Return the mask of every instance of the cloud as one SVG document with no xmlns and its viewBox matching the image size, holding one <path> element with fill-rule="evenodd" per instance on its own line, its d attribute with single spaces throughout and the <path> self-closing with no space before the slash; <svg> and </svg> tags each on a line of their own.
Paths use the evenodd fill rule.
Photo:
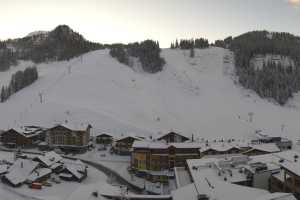
<svg viewBox="0 0 300 200">
<path fill-rule="evenodd" d="M 287 0 L 289 4 L 296 6 L 300 6 L 300 0 Z"/>
</svg>

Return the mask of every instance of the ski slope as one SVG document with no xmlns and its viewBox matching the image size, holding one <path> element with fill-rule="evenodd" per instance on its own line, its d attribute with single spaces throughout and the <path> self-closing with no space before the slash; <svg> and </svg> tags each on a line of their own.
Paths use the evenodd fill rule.
<svg viewBox="0 0 300 200">
<path fill-rule="evenodd" d="M 189 136 L 193 134 L 197 137 L 210 139 L 233 138 L 252 138 L 255 130 L 260 129 L 271 135 L 279 135 L 299 139 L 300 99 L 299 93 L 289 102 L 287 106 L 281 107 L 273 102 L 260 98 L 253 92 L 242 88 L 235 83 L 233 58 L 230 51 L 220 48 L 211 48 L 203 50 L 195 50 L 195 58 L 189 58 L 189 51 L 164 49 L 161 54 L 167 62 L 162 72 L 155 74 L 149 74 L 135 71 L 111 58 L 107 50 L 94 51 L 69 61 L 40 64 L 38 68 L 40 77 L 35 83 L 12 96 L 7 102 L 0 104 L 0 130 L 23 125 L 39 125 L 49 127 L 56 123 L 92 123 L 94 133 L 105 131 L 118 135 L 126 133 L 135 133 L 141 135 L 146 135 L 173 130 Z M 0 73 L 0 85 L 4 84 L 10 71 Z M 20 68 L 30 64 L 22 61 Z M 253 113 L 251 121 L 249 113 Z M 224 57 L 229 58 L 224 63 Z"/>
</svg>

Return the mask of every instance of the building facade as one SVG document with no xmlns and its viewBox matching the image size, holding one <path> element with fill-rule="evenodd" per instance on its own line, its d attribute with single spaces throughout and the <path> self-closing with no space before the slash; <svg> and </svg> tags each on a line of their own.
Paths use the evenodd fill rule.
<svg viewBox="0 0 300 200">
<path fill-rule="evenodd" d="M 135 142 L 132 147 L 133 149 L 131 161 L 131 168 L 139 174 L 142 174 L 151 180 L 158 181 L 164 181 L 167 176 L 173 176 L 167 171 L 171 171 L 176 167 L 185 167 L 187 159 L 195 159 L 200 158 L 200 148 L 199 144 L 189 143 L 164 143 L 142 142 Z"/>
<path fill-rule="evenodd" d="M 291 193 L 298 199 L 300 199 L 300 165 L 299 165 L 296 160 L 294 165 L 294 163 L 286 163 L 281 165 L 282 172 L 281 175 L 276 175 L 271 177 L 270 184 L 270 191 L 273 192 L 287 192 Z"/>
<path fill-rule="evenodd" d="M 58 125 L 54 127 L 47 130 L 46 135 L 46 141 L 50 147 L 58 147 L 64 150 L 77 151 L 85 150 L 88 148 L 90 137 L 90 133 L 91 125 L 89 125 L 85 128 L 77 129 L 71 128 L 67 126 L 63 125 Z"/>
<path fill-rule="evenodd" d="M 20 131 L 13 129 L 9 129 L 1 134 L 1 140 L 2 144 L 6 145 L 6 146 L 15 148 L 18 147 L 30 147 L 39 139 L 39 135 L 35 134 L 25 134 L 21 131 Z"/>
<path fill-rule="evenodd" d="M 135 136 L 124 136 L 116 140 L 113 144 L 113 150 L 116 154 L 125 155 L 129 155 L 131 154 L 132 146 L 135 141 L 140 141 L 143 139 Z"/>
<path fill-rule="evenodd" d="M 113 140 L 113 136 L 110 136 L 112 135 L 105 133 L 103 133 L 96 136 L 96 143 L 101 144 L 107 145 L 112 144 Z"/>
</svg>

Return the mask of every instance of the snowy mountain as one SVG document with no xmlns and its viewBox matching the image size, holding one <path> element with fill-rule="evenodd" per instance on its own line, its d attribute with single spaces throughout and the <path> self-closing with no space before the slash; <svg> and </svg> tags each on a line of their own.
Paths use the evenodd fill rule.
<svg viewBox="0 0 300 200">
<path fill-rule="evenodd" d="M 173 130 L 181 132 L 189 136 L 194 133 L 196 137 L 202 137 L 211 139 L 232 138 L 240 139 L 252 137 L 256 129 L 261 129 L 272 135 L 288 136 L 298 139 L 298 120 L 300 116 L 300 95 L 296 95 L 286 106 L 281 107 L 274 103 L 260 98 L 254 92 L 247 90 L 236 84 L 234 73 L 233 54 L 228 50 L 220 48 L 211 48 L 203 50 L 195 50 L 195 58 L 189 58 L 189 50 L 172 50 L 166 49 L 162 51 L 161 56 L 167 61 L 163 71 L 155 74 L 137 72 L 113 59 L 109 54 L 108 50 L 102 50 L 94 51 L 68 61 L 37 64 L 40 77 L 35 83 L 12 96 L 7 102 L 0 104 L 1 119 L 0 124 L 0 130 L 23 125 L 39 125 L 48 127 L 56 123 L 92 123 L 94 132 L 107 131 L 115 134 L 130 133 L 145 135 Z M 0 73 L 0 86 L 7 83 L 9 74 L 16 69 L 21 69 L 33 63 L 27 62 L 21 62 L 19 66 L 8 71 Z"/>
</svg>

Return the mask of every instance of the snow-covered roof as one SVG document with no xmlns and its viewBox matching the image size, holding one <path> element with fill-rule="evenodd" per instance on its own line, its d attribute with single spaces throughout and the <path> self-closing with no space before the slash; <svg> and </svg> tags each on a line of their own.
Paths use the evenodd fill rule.
<svg viewBox="0 0 300 200">
<path fill-rule="evenodd" d="M 59 126 L 61 126 L 73 131 L 83 131 L 87 130 L 88 126 L 90 125 L 86 123 L 77 123 L 67 122 L 69 123 L 56 124 L 51 128 L 49 129 L 55 128 Z"/>
<path fill-rule="evenodd" d="M 196 181 L 200 179 L 204 176 L 210 179 L 215 180 L 227 182 L 236 183 L 246 181 L 248 180 L 246 174 L 238 172 L 240 171 L 239 167 L 231 167 L 231 159 L 230 159 L 209 158 L 205 159 L 193 159 L 187 160 L 187 164 L 192 178 L 195 182 Z"/>
<path fill-rule="evenodd" d="M 67 170 L 74 176 L 78 179 L 81 179 L 84 175 L 84 171 L 85 171 L 87 167 L 82 161 L 78 160 L 74 161 L 70 161 L 66 162 L 66 160 L 64 166 L 66 170 Z"/>
<path fill-rule="evenodd" d="M 26 181 L 27 178 L 38 165 L 40 163 L 27 159 L 19 159 L 14 162 L 14 163 L 9 169 L 7 174 L 5 176 L 6 179 L 13 184 L 16 185 L 20 184 Z"/>
<path fill-rule="evenodd" d="M 62 160 L 62 157 L 58 154 L 53 151 L 49 151 L 51 152 L 48 152 L 43 155 L 40 155 L 36 157 L 47 166 L 49 167 L 54 164 Z"/>
<path fill-rule="evenodd" d="M 136 140 L 143 140 L 143 138 L 135 135 L 133 134 L 127 134 L 129 135 L 124 135 L 116 138 L 116 141 L 118 141 L 128 138 L 132 138 Z"/>
<path fill-rule="evenodd" d="M 62 163 L 55 163 L 51 165 L 50 168 L 53 170 L 63 165 Z"/>
<path fill-rule="evenodd" d="M 72 174 L 64 173 L 60 173 L 59 176 L 62 177 L 68 178 L 72 178 Z"/>
<path fill-rule="evenodd" d="M 42 177 L 43 177 L 52 173 L 52 170 L 48 168 L 38 168 L 34 170 L 27 178 L 27 180 L 32 181 L 33 181 L 33 182 Z"/>
<path fill-rule="evenodd" d="M 218 142 L 216 143 L 212 143 L 207 146 L 206 145 L 202 145 L 201 151 L 203 152 L 204 151 L 210 150 L 210 149 L 221 152 L 224 152 L 234 148 L 240 148 L 235 144 L 224 142 Z"/>
<path fill-rule="evenodd" d="M 299 176 L 300 176 L 300 161 L 295 157 L 299 156 L 299 153 L 292 151 L 286 151 L 280 152 L 267 154 L 263 155 L 251 156 L 238 155 L 236 156 L 226 155 L 222 158 L 212 157 L 208 158 L 196 159 L 191 159 L 187 160 L 187 164 L 192 178 L 195 181 L 202 178 L 204 176 L 208 178 L 214 180 L 223 181 L 226 176 L 226 182 L 230 182 L 233 183 L 247 180 L 247 175 L 244 173 L 240 173 L 240 169 L 246 169 L 254 174 L 256 172 L 257 166 L 264 166 L 267 168 L 263 170 L 265 170 L 276 173 L 280 173 L 280 177 L 283 172 L 281 169 L 282 167 L 286 169 Z"/>
<path fill-rule="evenodd" d="M 277 192 L 279 193 L 273 193 L 264 195 L 254 200 L 296 200 L 295 196 L 293 194 L 289 193 L 283 193 Z"/>
<path fill-rule="evenodd" d="M 270 194 L 267 190 L 260 189 L 234 184 L 227 182 L 215 180 L 204 175 L 193 183 L 172 191 L 171 193 L 173 200 L 180 200 L 184 199 L 193 200 L 198 200 L 199 195 L 205 195 L 210 198 L 208 199 L 229 200 L 275 200 L 273 199 L 280 200 L 295 200 L 295 198 L 292 194 L 286 193 L 274 193 Z"/>
<path fill-rule="evenodd" d="M 166 149 L 172 146 L 176 148 L 195 148 L 200 149 L 200 147 L 201 147 L 199 143 L 173 143 L 157 142 L 139 141 L 135 141 L 132 146 L 132 148 L 140 148 L 157 149 Z"/>
<path fill-rule="evenodd" d="M 198 195 L 195 184 L 193 183 L 191 184 L 189 184 L 183 187 L 181 187 L 175 190 L 171 191 L 171 195 L 173 200 L 185 200 L 183 199 L 190 200 L 198 200 Z"/>
<path fill-rule="evenodd" d="M 283 162 L 281 165 L 283 168 L 291 172 L 297 176 L 299 176 L 300 178 L 300 162 L 298 162 L 298 158 L 296 162 L 295 161 L 293 162 Z"/>
<path fill-rule="evenodd" d="M 171 131 L 164 133 L 160 133 L 153 135 L 153 139 L 161 139 L 161 138 L 173 133 L 181 137 L 183 137 L 187 139 L 189 139 L 189 138 L 177 132 Z"/>
<path fill-rule="evenodd" d="M 9 169 L 9 165 L 5 164 L 1 164 L 0 167 L 0 174 L 6 173 L 8 170 Z"/>
<path fill-rule="evenodd" d="M 45 129 L 41 127 L 35 126 L 20 126 L 22 127 L 17 127 L 9 129 L 10 130 L 8 131 L 13 130 L 23 136 L 29 138 L 36 136 L 37 136 L 43 132 L 45 131 Z"/>
<path fill-rule="evenodd" d="M 258 150 L 266 152 L 271 153 L 279 152 L 280 150 L 276 144 L 274 143 L 262 143 L 264 144 L 259 144 L 251 145 L 249 146 L 253 149 L 251 150 Z"/>
<path fill-rule="evenodd" d="M 103 136 L 106 136 L 113 137 L 113 134 L 106 132 L 99 132 L 95 134 L 94 133 L 95 137 Z"/>
<path fill-rule="evenodd" d="M 198 195 L 205 195 L 211 199 L 226 200 L 253 200 L 261 198 L 264 196 L 269 194 L 269 192 L 265 190 L 259 189 L 227 183 L 220 181 L 213 180 L 203 176 L 202 178 L 196 181 L 196 182 L 180 188 L 171 192 L 173 200 L 183 200 L 181 199 L 198 200 Z M 263 199 L 266 200 L 268 199 Z"/>
</svg>

